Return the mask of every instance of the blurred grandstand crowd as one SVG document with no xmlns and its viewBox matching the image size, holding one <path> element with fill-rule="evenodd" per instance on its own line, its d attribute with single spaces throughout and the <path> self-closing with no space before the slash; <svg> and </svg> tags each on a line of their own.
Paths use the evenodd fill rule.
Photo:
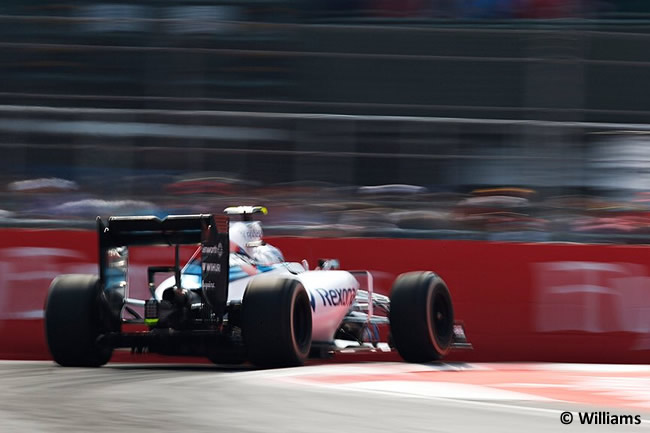
<svg viewBox="0 0 650 433">
<path fill-rule="evenodd" d="M 345 18 L 372 17 L 471 19 L 542 19 L 588 17 L 594 18 L 630 15 L 636 17 L 650 12 L 650 7 L 645 0 L 312 0 L 308 1 L 290 0 L 246 0 L 245 4 L 281 4 L 268 15 L 269 10 L 257 12 L 274 21 L 289 17 L 298 18 L 314 18 L 341 17 Z M 237 17 L 237 6 L 242 2 L 203 0 L 184 1 L 172 0 L 144 0 L 136 4 L 122 1 L 72 1 L 61 3 L 44 0 L 28 0 L 23 2 L 13 1 L 3 2 L 0 11 L 8 14 L 69 15 L 80 17 L 138 19 L 154 18 L 171 19 L 192 19 L 203 22 L 216 18 L 226 21 Z M 137 27 L 130 23 L 123 22 L 124 29 Z M 102 23 L 93 23 L 99 28 Z"/>
<path fill-rule="evenodd" d="M 330 237 L 345 236 L 396 237 L 539 242 L 552 241 L 646 243 L 650 232 L 650 193 L 631 193 L 628 197 L 615 200 L 576 189 L 573 194 L 566 194 L 567 190 L 508 187 L 466 188 L 466 192 L 444 191 L 439 188 L 400 184 L 364 186 L 343 186 L 318 182 L 296 182 L 268 184 L 221 176 L 210 176 L 207 172 L 205 178 L 194 175 L 143 174 L 118 178 L 88 178 L 85 184 L 58 178 L 41 178 L 7 182 L 2 194 L 4 209 L 0 209 L 0 225 L 92 228 L 95 216 L 126 215 L 158 215 L 197 213 L 218 213 L 228 206 L 238 204 L 265 204 L 271 211 L 263 220 L 267 234 Z"/>
<path fill-rule="evenodd" d="M 319 11 L 326 11 L 330 13 L 348 14 L 353 13 L 379 17 L 421 17 L 463 19 L 478 19 L 482 18 L 499 19 L 543 19 L 581 17 L 595 17 L 603 14 L 650 11 L 650 7 L 644 2 L 633 0 L 494 0 L 318 0 L 316 4 Z"/>
</svg>

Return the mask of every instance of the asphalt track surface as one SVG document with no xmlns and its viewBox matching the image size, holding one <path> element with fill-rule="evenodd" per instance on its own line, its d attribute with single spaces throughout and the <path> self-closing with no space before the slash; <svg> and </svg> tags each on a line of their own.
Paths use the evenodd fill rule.
<svg viewBox="0 0 650 433">
<path fill-rule="evenodd" d="M 326 364 L 292 369 L 264 370 L 197 365 L 110 364 L 98 369 L 61 368 L 50 362 L 0 361 L 0 432 L 315 432 L 487 432 L 650 431 L 650 366 L 583 366 L 544 364 L 439 364 L 419 365 L 400 363 Z M 560 414 L 565 411 L 577 412 L 607 410 L 612 414 L 639 414 L 643 422 L 637 425 L 581 425 L 576 421 L 570 425 L 560 423 Z M 558 395 L 573 395 L 565 400 L 558 400 Z"/>
</svg>

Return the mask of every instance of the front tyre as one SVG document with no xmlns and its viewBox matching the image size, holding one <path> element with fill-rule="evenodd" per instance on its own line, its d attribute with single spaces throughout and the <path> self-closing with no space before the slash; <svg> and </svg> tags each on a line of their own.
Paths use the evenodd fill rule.
<svg viewBox="0 0 650 433">
<path fill-rule="evenodd" d="M 308 294 L 300 281 L 291 279 L 268 277 L 259 277 L 252 280 L 248 285 L 244 293 L 241 310 L 242 335 L 247 350 L 248 360 L 256 366 L 265 367 L 286 367 L 303 365 L 311 349 L 312 325 L 311 307 Z"/>
<path fill-rule="evenodd" d="M 453 307 L 449 291 L 444 281 L 438 276 L 432 272 L 411 272 L 399 276 L 393 286 L 390 297 L 391 301 L 389 315 L 392 340 L 400 355 L 408 362 L 428 362 L 441 359 L 447 354 L 452 343 L 454 318 Z"/>
<path fill-rule="evenodd" d="M 112 355 L 112 349 L 108 347 L 103 347 L 97 344 L 97 338 L 101 333 L 106 331 L 105 320 L 106 315 L 101 303 L 102 288 L 98 276 L 72 274 L 62 275 L 54 279 L 50 286 L 45 307 L 45 331 L 48 346 L 55 362 L 65 367 L 98 367 L 107 363 Z"/>
</svg>

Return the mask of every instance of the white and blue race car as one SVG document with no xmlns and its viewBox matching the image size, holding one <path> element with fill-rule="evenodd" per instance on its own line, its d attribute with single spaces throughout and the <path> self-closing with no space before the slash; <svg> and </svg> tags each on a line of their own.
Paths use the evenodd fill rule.
<svg viewBox="0 0 650 433">
<path fill-rule="evenodd" d="M 264 242 L 261 223 L 252 219 L 255 215 L 267 213 L 261 206 L 240 206 L 225 209 L 226 217 L 199 215 L 169 216 L 163 220 L 153 217 L 110 217 L 106 225 L 98 217 L 99 253 L 99 275 L 61 275 L 52 282 L 46 302 L 45 323 L 47 342 L 54 361 L 63 366 L 99 366 L 108 362 L 115 347 L 171 355 L 205 356 L 217 364 L 250 362 L 257 366 L 300 366 L 310 357 L 327 357 L 339 351 L 389 351 L 395 348 L 406 361 L 425 362 L 441 359 L 452 348 L 469 348 L 462 324 L 454 321 L 451 295 L 444 281 L 433 272 L 413 272 L 400 275 L 395 281 L 389 297 L 373 293 L 373 277 L 368 271 L 340 271 L 337 260 L 320 260 L 315 270 L 306 263 L 286 262 L 278 249 Z M 140 245 L 163 245 L 175 248 L 175 262 L 167 266 L 150 266 L 147 273 L 151 297 L 145 300 L 129 298 L 128 247 Z M 179 261 L 179 245 L 198 244 L 196 252 L 183 267 Z M 144 324 L 147 330 L 123 331 L 123 324 Z M 162 273 L 173 274 L 159 284 L 155 284 L 155 276 Z M 382 341 L 380 328 L 389 327 L 389 335 Z"/>
</svg>

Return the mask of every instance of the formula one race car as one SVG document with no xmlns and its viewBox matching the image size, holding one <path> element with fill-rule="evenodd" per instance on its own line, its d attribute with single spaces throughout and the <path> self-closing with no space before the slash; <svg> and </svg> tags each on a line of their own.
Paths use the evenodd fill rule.
<svg viewBox="0 0 650 433">
<path fill-rule="evenodd" d="M 60 275 L 50 285 L 45 310 L 45 327 L 48 346 L 55 361 L 62 366 L 100 366 L 109 361 L 114 348 L 129 348 L 133 351 L 174 355 L 203 356 L 218 364 L 250 362 L 258 366 L 293 366 L 303 364 L 308 357 L 326 357 L 338 351 L 390 351 L 393 346 L 406 361 L 425 362 L 441 359 L 451 348 L 469 348 L 462 324 L 454 322 L 452 300 L 445 282 L 433 272 L 413 272 L 400 275 L 394 283 L 389 297 L 373 293 L 373 281 L 370 272 L 338 270 L 337 260 L 321 260 L 317 268 L 311 271 L 306 261 L 295 263 L 286 262 L 279 250 L 263 241 L 261 223 L 252 220 L 253 215 L 267 212 L 263 207 L 240 206 L 226 209 L 226 216 L 202 215 L 169 216 L 161 220 L 155 217 L 110 217 L 106 225 L 98 217 L 99 253 L 99 275 Z M 148 267 L 149 300 L 129 298 L 128 247 L 144 245 L 174 246 L 175 258 L 173 265 Z M 179 245 L 198 244 L 198 249 L 182 268 L 179 261 Z M 390 334 L 380 341 L 379 325 L 390 328 Z M 167 273 L 168 278 L 156 285 L 156 275 Z M 140 324 L 140 329 L 126 331 L 128 324 Z M 229 217 L 241 220 L 230 223 Z"/>
</svg>

